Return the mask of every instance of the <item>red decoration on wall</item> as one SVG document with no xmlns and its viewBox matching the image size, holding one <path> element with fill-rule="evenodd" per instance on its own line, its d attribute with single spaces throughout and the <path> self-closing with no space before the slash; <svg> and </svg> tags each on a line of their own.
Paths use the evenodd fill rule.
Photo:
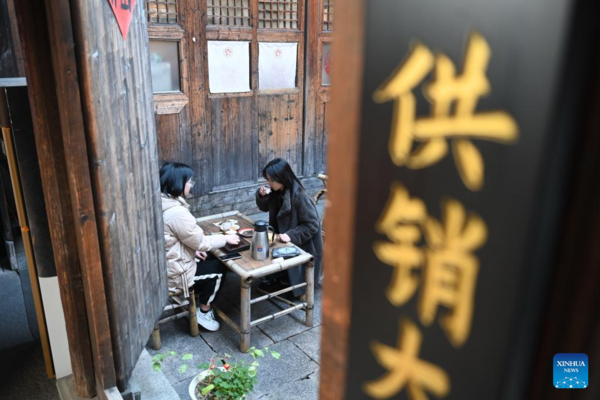
<svg viewBox="0 0 600 400">
<path fill-rule="evenodd" d="M 125 40 L 127 36 L 133 13 L 134 6 L 135 4 L 135 0 L 108 0 L 109 3 L 117 20 L 118 25 L 123 38 Z"/>
<path fill-rule="evenodd" d="M 332 54 L 330 49 L 326 54 L 324 62 L 324 68 L 328 76 L 329 74 L 330 76 L 330 70 L 331 66 Z"/>
</svg>

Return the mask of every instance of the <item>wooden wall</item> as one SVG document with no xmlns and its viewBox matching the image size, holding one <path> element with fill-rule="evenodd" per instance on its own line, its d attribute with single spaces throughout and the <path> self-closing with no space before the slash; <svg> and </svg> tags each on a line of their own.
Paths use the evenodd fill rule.
<svg viewBox="0 0 600 400">
<path fill-rule="evenodd" d="M 134 6 L 132 23 L 126 41 L 122 37 L 109 3 L 62 0 L 25 0 L 15 3 L 25 58 L 28 86 L 52 241 L 69 339 L 75 386 L 81 396 L 106 398 L 105 391 L 116 386 L 123 390 L 166 302 L 167 290 L 162 217 L 159 186 L 157 142 L 149 76 L 148 35 L 142 3 Z"/>
<path fill-rule="evenodd" d="M 160 161 L 179 161 L 191 165 L 197 175 L 190 202 L 193 212 L 202 213 L 217 212 L 234 208 L 255 211 L 254 192 L 263 181 L 261 170 L 267 162 L 277 157 L 285 158 L 299 176 L 303 176 L 310 191 L 323 187 L 311 178 L 326 170 L 326 149 L 327 143 L 325 122 L 329 90 L 320 86 L 321 38 L 331 36 L 322 30 L 323 24 L 316 20 L 322 18 L 322 0 L 299 0 L 298 29 L 258 29 L 258 6 L 251 10 L 249 26 L 240 27 L 209 25 L 206 1 L 178 0 L 177 24 L 149 24 L 150 39 L 179 41 L 181 93 L 177 95 L 154 95 Z M 236 94 L 210 94 L 207 62 L 207 40 L 245 40 L 251 42 L 251 92 Z M 258 42 L 298 42 L 296 88 L 277 90 L 258 90 Z M 169 107 L 175 97 L 183 107 Z"/>
</svg>

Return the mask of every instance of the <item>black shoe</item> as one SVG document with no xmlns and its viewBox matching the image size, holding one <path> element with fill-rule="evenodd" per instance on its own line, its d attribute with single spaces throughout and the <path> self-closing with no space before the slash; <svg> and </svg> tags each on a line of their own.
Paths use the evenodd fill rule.
<svg viewBox="0 0 600 400">
<path fill-rule="evenodd" d="M 260 289 L 267 292 L 274 292 L 278 290 L 280 290 L 284 287 L 280 281 L 278 279 L 274 278 L 263 278 L 262 277 L 260 285 L 259 283 L 259 289 Z"/>
</svg>

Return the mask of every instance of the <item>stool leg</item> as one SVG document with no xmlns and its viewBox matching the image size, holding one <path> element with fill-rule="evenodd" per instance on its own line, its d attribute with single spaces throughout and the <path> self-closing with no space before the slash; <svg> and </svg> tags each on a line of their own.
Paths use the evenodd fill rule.
<svg viewBox="0 0 600 400">
<path fill-rule="evenodd" d="M 153 347 L 155 350 L 160 350 L 161 346 L 161 342 L 159 326 L 157 324 L 152 333 L 152 337 Z"/>
<path fill-rule="evenodd" d="M 306 325 L 309 327 L 313 327 L 314 296 L 314 287 L 315 283 L 314 274 L 314 262 L 308 262 L 305 267 L 305 279 L 307 283 L 306 292 L 306 300 L 307 304 L 306 311 Z"/>
<path fill-rule="evenodd" d="M 199 333 L 199 328 L 197 320 L 196 307 L 195 293 L 193 289 L 190 289 L 189 294 L 190 294 L 189 303 L 189 310 L 190 332 L 191 336 L 196 337 Z"/>
<path fill-rule="evenodd" d="M 240 350 L 243 352 L 247 352 L 250 347 L 250 343 L 251 329 L 250 325 L 251 323 L 251 284 L 247 283 L 243 277 L 241 280 L 241 297 L 240 301 L 241 319 L 241 333 Z"/>
</svg>

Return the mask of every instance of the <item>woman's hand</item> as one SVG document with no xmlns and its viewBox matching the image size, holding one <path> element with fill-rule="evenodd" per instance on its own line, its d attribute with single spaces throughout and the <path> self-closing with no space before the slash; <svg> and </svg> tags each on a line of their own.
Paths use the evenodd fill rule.
<svg viewBox="0 0 600 400">
<path fill-rule="evenodd" d="M 279 240 L 284 243 L 289 243 L 291 241 L 290 237 L 286 234 L 280 234 L 279 236 Z"/>
<path fill-rule="evenodd" d="M 259 190 L 259 195 L 262 197 L 266 196 L 270 191 L 267 186 L 262 186 Z"/>
<path fill-rule="evenodd" d="M 202 261 L 205 261 L 207 257 L 207 253 L 205 252 L 196 251 L 195 256 Z"/>
<path fill-rule="evenodd" d="M 226 242 L 229 244 L 234 245 L 238 245 L 240 241 L 240 240 L 239 236 L 235 235 L 225 235 Z"/>
</svg>

